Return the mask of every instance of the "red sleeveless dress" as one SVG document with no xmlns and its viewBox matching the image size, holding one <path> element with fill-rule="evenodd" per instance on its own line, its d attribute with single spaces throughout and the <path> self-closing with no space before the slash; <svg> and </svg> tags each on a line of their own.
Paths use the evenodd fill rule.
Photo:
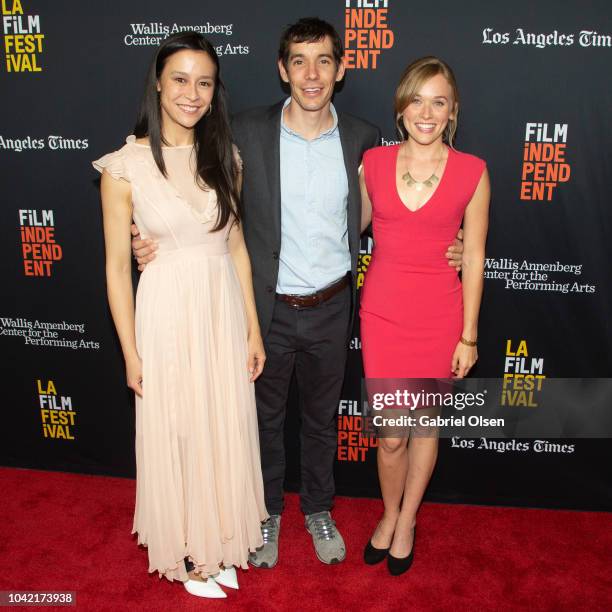
<svg viewBox="0 0 612 612">
<path fill-rule="evenodd" d="M 375 246 L 362 290 L 360 311 L 362 346 L 365 374 L 367 378 L 451 378 L 451 359 L 463 328 L 463 307 L 461 282 L 454 268 L 449 266 L 445 253 L 460 227 L 464 212 L 476 189 L 485 167 L 485 162 L 477 157 L 449 149 L 446 167 L 436 189 L 424 206 L 412 213 L 401 201 L 396 186 L 396 163 L 399 149 L 398 145 L 371 149 L 365 153 L 363 160 L 366 184 L 372 207 L 372 221 Z"/>
</svg>

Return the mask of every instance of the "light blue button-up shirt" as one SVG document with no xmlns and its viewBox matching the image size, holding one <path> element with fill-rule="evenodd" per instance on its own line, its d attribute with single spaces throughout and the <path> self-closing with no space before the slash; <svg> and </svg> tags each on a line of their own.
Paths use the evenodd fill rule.
<svg viewBox="0 0 612 612">
<path fill-rule="evenodd" d="M 280 147 L 281 209 L 281 246 L 276 293 L 303 295 L 315 292 L 342 278 L 352 268 L 348 240 L 347 211 L 348 183 L 339 133 L 337 114 L 332 104 L 333 126 L 313 140 L 306 140 L 287 126 L 281 114 Z M 285 103 L 285 107 L 290 103 L 290 97 Z"/>
</svg>

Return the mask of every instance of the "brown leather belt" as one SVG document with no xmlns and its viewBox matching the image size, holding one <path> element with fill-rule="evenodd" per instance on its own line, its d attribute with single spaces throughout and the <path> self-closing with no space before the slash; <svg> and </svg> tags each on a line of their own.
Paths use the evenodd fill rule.
<svg viewBox="0 0 612 612">
<path fill-rule="evenodd" d="M 350 284 L 348 273 L 346 276 L 329 286 L 315 293 L 306 295 L 276 294 L 276 299 L 285 302 L 295 309 L 312 307 L 320 304 L 328 300 Z"/>
</svg>

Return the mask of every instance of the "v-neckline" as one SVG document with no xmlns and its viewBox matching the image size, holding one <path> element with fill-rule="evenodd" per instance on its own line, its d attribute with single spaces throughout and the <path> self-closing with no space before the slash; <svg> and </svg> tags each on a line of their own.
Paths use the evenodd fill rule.
<svg viewBox="0 0 612 612">
<path fill-rule="evenodd" d="M 402 207 L 411 214 L 416 214 L 420 211 L 430 206 L 430 204 L 442 186 L 442 184 L 447 174 L 449 164 L 452 154 L 452 150 L 450 146 L 445 145 L 447 150 L 447 157 L 443 172 L 436 187 L 429 197 L 421 206 L 414 210 L 410 209 L 404 202 L 401 197 L 398 187 L 397 174 L 397 169 L 399 156 L 401 145 L 398 145 L 395 153 L 393 166 L 393 172 L 394 190 L 398 200 Z"/>
<path fill-rule="evenodd" d="M 195 207 L 191 202 L 170 179 L 168 168 L 167 169 L 168 176 L 163 176 L 159 170 L 153 157 L 150 145 L 142 143 L 135 142 L 135 138 L 128 137 L 125 142 L 144 148 L 149 149 L 151 163 L 158 176 L 162 179 L 164 183 L 176 199 L 180 200 L 198 222 L 202 223 L 206 223 L 212 220 L 216 213 L 217 198 L 216 191 L 210 187 L 206 190 L 202 189 L 203 192 L 207 194 L 207 205 L 201 210 Z M 193 145 L 180 145 L 173 147 L 162 147 L 163 151 L 170 149 L 184 149 L 191 148 L 192 150 L 189 155 L 188 164 L 191 164 L 191 157 L 193 153 Z"/>
</svg>

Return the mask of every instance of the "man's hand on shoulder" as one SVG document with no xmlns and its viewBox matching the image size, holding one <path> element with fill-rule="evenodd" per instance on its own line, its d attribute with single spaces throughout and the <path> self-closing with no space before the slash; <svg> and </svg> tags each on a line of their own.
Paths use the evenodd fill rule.
<svg viewBox="0 0 612 612">
<path fill-rule="evenodd" d="M 132 252 L 138 264 L 138 270 L 142 272 L 145 268 L 147 263 L 151 262 L 156 256 L 156 251 L 158 247 L 157 243 L 153 240 L 147 239 L 141 239 L 139 231 L 136 225 L 132 223 L 131 227 L 132 239 Z"/>
</svg>

